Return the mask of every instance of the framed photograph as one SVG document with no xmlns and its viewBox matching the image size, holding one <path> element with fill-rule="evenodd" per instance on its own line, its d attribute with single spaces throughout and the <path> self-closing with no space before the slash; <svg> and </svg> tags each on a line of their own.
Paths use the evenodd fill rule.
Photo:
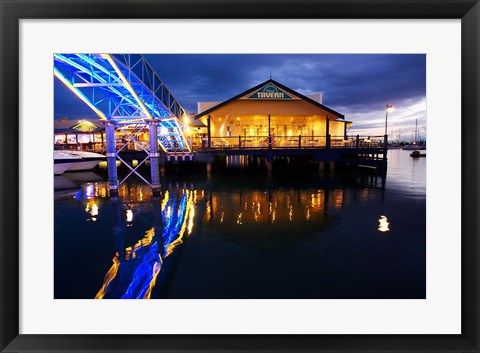
<svg viewBox="0 0 480 353">
<path fill-rule="evenodd" d="M 263 351 L 314 352 L 479 352 L 478 305 L 479 266 L 478 241 L 480 6 L 477 0 L 447 1 L 275 1 L 147 1 L 1 1 L 2 28 L 1 51 L 1 289 L 0 352 L 136 352 Z"/>
</svg>

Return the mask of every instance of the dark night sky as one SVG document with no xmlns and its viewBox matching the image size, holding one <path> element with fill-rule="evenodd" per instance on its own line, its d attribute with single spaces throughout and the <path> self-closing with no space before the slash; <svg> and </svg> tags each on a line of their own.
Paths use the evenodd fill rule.
<svg viewBox="0 0 480 353">
<path fill-rule="evenodd" d="M 324 92 L 323 104 L 345 115 L 346 119 L 354 122 L 351 131 L 373 135 L 383 134 L 386 104 L 394 104 L 395 110 L 389 113 L 389 132 L 395 139 L 400 131 L 403 139 L 409 139 L 414 135 L 415 119 L 418 119 L 419 134 L 424 137 L 426 133 L 426 57 L 422 54 L 303 54 L 299 55 L 285 54 L 159 54 L 146 56 L 148 61 L 175 97 L 188 112 L 197 112 L 196 103 L 200 101 L 223 101 L 248 89 L 268 79 L 271 73 L 273 79 L 303 94 Z M 70 119 L 97 118 L 93 112 L 55 79 L 55 118 L 66 117 Z"/>
</svg>

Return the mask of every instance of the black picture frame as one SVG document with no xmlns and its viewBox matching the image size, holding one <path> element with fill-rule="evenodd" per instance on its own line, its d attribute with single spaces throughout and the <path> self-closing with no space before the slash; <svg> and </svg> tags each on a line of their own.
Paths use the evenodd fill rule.
<svg viewBox="0 0 480 353">
<path fill-rule="evenodd" d="M 479 250 L 478 230 L 479 172 L 480 62 L 480 5 L 478 0 L 323 0 L 262 0 L 256 1 L 194 0 L 101 0 L 97 1 L 79 0 L 45 0 L 31 1 L 0 0 L 1 22 L 1 53 L 0 178 L 1 191 L 0 196 L 1 255 L 0 348 L 2 352 L 219 352 L 334 352 L 338 351 L 347 352 L 479 352 Z M 462 187 L 462 226 L 462 286 L 462 335 L 25 335 L 19 334 L 19 114 L 19 20 L 24 19 L 89 19 L 127 18 L 143 19 L 162 18 L 299 18 L 369 18 L 373 19 L 420 18 L 461 19 L 462 131 Z"/>
</svg>

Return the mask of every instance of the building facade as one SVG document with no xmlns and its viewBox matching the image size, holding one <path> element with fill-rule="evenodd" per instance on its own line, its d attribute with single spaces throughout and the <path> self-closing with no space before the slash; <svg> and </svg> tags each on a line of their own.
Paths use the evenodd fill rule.
<svg viewBox="0 0 480 353">
<path fill-rule="evenodd" d="M 203 147 L 220 148 L 238 147 L 251 148 L 262 148 L 266 147 L 279 148 L 312 147 L 320 148 L 325 147 L 329 143 L 333 145 L 342 144 L 346 139 L 347 131 L 351 123 L 345 120 L 344 116 L 334 110 L 323 105 L 321 94 L 305 96 L 271 79 L 223 102 L 203 102 L 198 104 L 199 111 L 195 118 L 203 123 L 206 127 L 202 133 Z"/>
</svg>

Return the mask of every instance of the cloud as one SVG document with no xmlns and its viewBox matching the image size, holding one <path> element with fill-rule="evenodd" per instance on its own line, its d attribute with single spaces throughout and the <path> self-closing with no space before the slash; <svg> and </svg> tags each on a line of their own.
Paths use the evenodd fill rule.
<svg viewBox="0 0 480 353">
<path fill-rule="evenodd" d="M 387 121 L 388 133 L 391 140 L 398 140 L 400 135 L 400 140 L 413 141 L 415 137 L 415 127 L 417 122 L 418 128 L 418 134 L 425 137 L 427 126 L 426 115 L 427 117 L 426 106 L 426 101 L 425 97 L 420 97 L 415 99 L 411 99 L 399 100 L 395 106 L 394 110 L 389 112 Z M 347 119 L 354 122 L 349 132 L 350 135 L 366 135 L 379 136 L 384 134 L 385 130 L 385 117 L 386 113 L 385 108 L 368 112 L 356 112 L 355 110 L 349 111 L 350 107 L 343 107 L 348 112 Z"/>
</svg>

